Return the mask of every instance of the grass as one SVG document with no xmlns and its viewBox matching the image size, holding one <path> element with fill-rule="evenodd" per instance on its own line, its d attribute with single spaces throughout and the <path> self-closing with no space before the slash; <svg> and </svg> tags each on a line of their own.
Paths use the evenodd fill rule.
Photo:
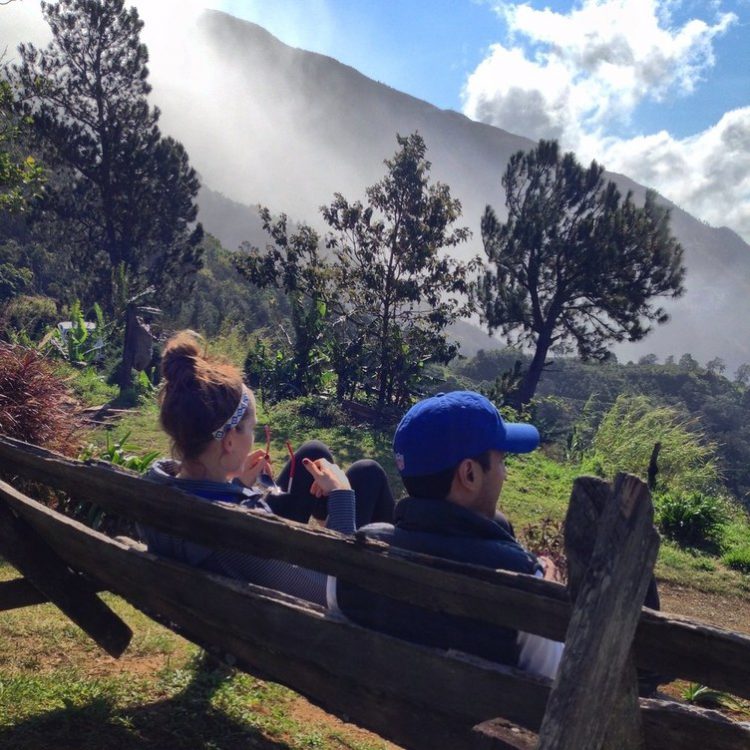
<svg viewBox="0 0 750 750">
<path fill-rule="evenodd" d="M 51 746 L 59 749 L 94 750 L 164 750 L 261 748 L 265 750 L 335 747 L 369 750 L 386 747 L 383 741 L 345 724 L 334 724 L 321 713 L 318 717 L 294 693 L 280 686 L 213 665 L 198 648 L 152 621 L 117 597 L 105 595 L 107 602 L 134 629 L 134 641 L 119 662 L 104 654 L 75 626 L 51 604 L 0 614 L 0 747 L 28 750 Z M 12 567 L 0 562 L 0 581 L 16 577 Z"/>
</svg>

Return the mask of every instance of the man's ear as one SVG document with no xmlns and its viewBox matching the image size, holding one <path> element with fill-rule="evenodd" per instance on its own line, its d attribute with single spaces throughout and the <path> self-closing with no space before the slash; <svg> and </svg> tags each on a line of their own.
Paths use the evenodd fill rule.
<svg viewBox="0 0 750 750">
<path fill-rule="evenodd" d="M 461 487 L 468 490 L 473 489 L 475 485 L 477 477 L 476 469 L 474 466 L 474 462 L 470 459 L 464 459 L 458 466 L 456 470 L 455 477 Z"/>
</svg>

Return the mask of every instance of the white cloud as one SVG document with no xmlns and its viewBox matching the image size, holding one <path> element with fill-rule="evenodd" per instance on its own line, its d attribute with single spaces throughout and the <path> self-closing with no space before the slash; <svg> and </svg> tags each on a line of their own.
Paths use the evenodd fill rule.
<svg viewBox="0 0 750 750">
<path fill-rule="evenodd" d="M 527 4 L 495 3 L 495 11 L 504 18 L 510 35 L 506 44 L 493 44 L 482 62 L 468 78 L 462 94 L 464 112 L 471 117 L 532 138 L 558 138 L 565 148 L 576 150 L 582 160 L 596 158 L 610 168 L 656 188 L 683 207 L 712 223 L 728 224 L 750 239 L 750 217 L 746 207 L 750 199 L 750 162 L 748 146 L 750 139 L 750 107 L 727 113 L 718 124 L 691 138 L 677 139 L 665 132 L 628 139 L 617 139 L 610 136 L 613 125 L 627 124 L 639 103 L 692 94 L 714 62 L 714 41 L 738 20 L 734 13 L 720 13 L 716 5 L 712 22 L 695 18 L 676 26 L 671 15 L 679 0 L 580 0 L 568 14 L 536 9 Z"/>
<path fill-rule="evenodd" d="M 603 161 L 611 168 L 643 183 L 654 186 L 679 205 L 712 224 L 731 227 L 750 241 L 750 106 L 727 112 L 717 124 L 697 135 L 679 140 L 664 132 L 627 140 L 609 140 L 601 144 Z"/>
</svg>

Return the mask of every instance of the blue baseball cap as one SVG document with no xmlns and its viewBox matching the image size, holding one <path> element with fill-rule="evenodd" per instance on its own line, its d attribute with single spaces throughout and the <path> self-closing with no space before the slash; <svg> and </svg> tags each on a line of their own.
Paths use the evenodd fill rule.
<svg viewBox="0 0 750 750">
<path fill-rule="evenodd" d="M 420 401 L 405 414 L 395 432 L 393 446 L 397 468 L 402 476 L 426 476 L 456 466 L 464 459 L 474 457 L 488 450 L 494 450 L 512 453 L 525 453 L 533 451 L 539 444 L 539 432 L 533 425 L 505 422 L 494 405 L 485 397 L 478 393 L 469 391 L 456 391 L 437 395 Z"/>
</svg>

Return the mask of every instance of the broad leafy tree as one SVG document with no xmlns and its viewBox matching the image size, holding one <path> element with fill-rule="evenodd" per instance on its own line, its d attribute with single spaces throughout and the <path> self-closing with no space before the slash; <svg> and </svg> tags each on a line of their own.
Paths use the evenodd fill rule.
<svg viewBox="0 0 750 750">
<path fill-rule="evenodd" d="M 550 349 L 575 349 L 583 359 L 606 359 L 610 343 L 641 340 L 655 324 L 664 323 L 669 317 L 655 301 L 660 297 L 677 297 L 683 292 L 682 248 L 670 232 L 668 210 L 661 206 L 652 192 L 647 193 L 644 206 L 637 206 L 630 194 L 623 198 L 614 183 L 603 180 L 603 168 L 594 162 L 586 169 L 569 153 L 562 155 L 556 142 L 542 141 L 529 152 L 517 152 L 510 160 L 502 180 L 509 217 L 502 223 L 489 205 L 482 220 L 482 236 L 488 263 L 472 288 L 482 319 L 491 332 L 499 329 L 517 343 L 533 347 L 533 357 L 516 397 L 518 405 L 528 403 L 534 394 Z"/>
<path fill-rule="evenodd" d="M 14 99 L 10 83 L 0 73 L 0 211 L 16 212 L 24 210 L 29 200 L 38 196 L 43 182 L 43 170 L 32 155 L 22 147 L 24 129 L 28 126 L 15 110 Z"/>
<path fill-rule="evenodd" d="M 284 291 L 291 307 L 291 317 L 294 339 L 288 342 L 293 353 L 290 374 L 292 391 L 304 395 L 318 391 L 328 360 L 328 349 L 326 333 L 329 315 L 336 298 L 330 268 L 320 256 L 321 241 L 317 232 L 304 223 L 291 232 L 285 213 L 275 219 L 267 208 L 261 208 L 261 215 L 264 229 L 273 241 L 263 251 L 248 244 L 243 245 L 242 252 L 235 257 L 235 266 L 242 276 L 259 288 L 276 288 Z"/>
<path fill-rule="evenodd" d="M 323 216 L 332 231 L 327 242 L 338 261 L 342 288 L 351 315 L 358 317 L 369 332 L 359 352 L 360 361 L 369 363 L 370 377 L 379 406 L 406 405 L 425 379 L 425 364 L 429 362 L 448 362 L 456 355 L 456 347 L 447 342 L 445 328 L 467 311 L 467 266 L 452 259 L 446 251 L 465 241 L 469 235 L 469 229 L 454 226 L 461 214 L 460 202 L 452 197 L 448 185 L 429 182 L 430 162 L 425 159 L 426 147 L 421 135 L 415 133 L 405 137 L 397 136 L 399 148 L 393 158 L 385 161 L 387 173 L 381 181 L 367 189 L 366 205 L 359 201 L 352 203 L 338 193 L 330 205 L 322 208 Z"/>
<path fill-rule="evenodd" d="M 166 299 L 191 278 L 200 265 L 201 227 L 191 228 L 197 212 L 195 198 L 200 184 L 181 144 L 161 135 L 158 127 L 159 111 L 148 104 L 148 53 L 139 36 L 143 25 L 135 8 L 126 8 L 123 0 L 60 0 L 56 3 L 42 3 L 42 11 L 54 38 L 45 50 L 26 43 L 19 46 L 20 63 L 11 71 L 27 112 L 31 116 L 56 175 L 49 181 L 45 221 L 53 214 L 63 227 L 67 251 L 78 268 L 93 275 L 96 295 L 107 304 L 114 271 L 126 274 L 133 286 L 155 285 Z"/>
</svg>

